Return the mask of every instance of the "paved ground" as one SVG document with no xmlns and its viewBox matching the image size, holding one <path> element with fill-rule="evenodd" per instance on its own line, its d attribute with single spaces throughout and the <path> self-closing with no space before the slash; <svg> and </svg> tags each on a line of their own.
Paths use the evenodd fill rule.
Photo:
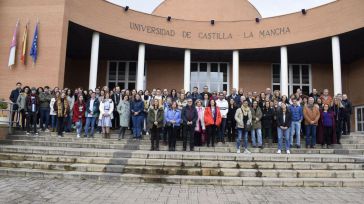
<svg viewBox="0 0 364 204">
<path fill-rule="evenodd" d="M 279 203 L 288 204 L 293 203 L 297 204 L 302 203 L 334 203 L 347 204 L 351 203 L 355 204 L 364 203 L 364 188 L 285 188 L 253 187 L 207 186 L 192 186 L 170 185 L 148 184 L 130 184 L 115 182 L 80 181 L 48 179 L 44 179 L 17 177 L 0 177 L 0 203 L 48 203 L 87 204 L 100 203 L 104 204 L 111 203 L 129 203 L 133 204 L 144 203 L 148 204 L 157 203 L 179 203 L 183 204 L 194 203 L 209 203 L 207 204 L 222 203 L 232 204 L 239 203 Z"/>
</svg>

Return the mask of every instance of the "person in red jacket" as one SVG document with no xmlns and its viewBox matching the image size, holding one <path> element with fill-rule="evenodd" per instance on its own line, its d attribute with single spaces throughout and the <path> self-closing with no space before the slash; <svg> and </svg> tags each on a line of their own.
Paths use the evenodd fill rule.
<svg viewBox="0 0 364 204">
<path fill-rule="evenodd" d="M 82 127 L 85 121 L 85 117 L 86 105 L 84 102 L 83 97 L 84 96 L 80 95 L 79 94 L 77 102 L 75 102 L 73 109 L 73 116 L 72 121 L 75 123 L 77 132 L 77 138 L 81 138 L 80 137 L 82 131 Z"/>
<path fill-rule="evenodd" d="M 216 106 L 216 103 L 214 99 L 211 99 L 209 105 L 205 110 L 204 115 L 205 124 L 207 133 L 207 147 L 209 147 L 211 142 L 212 147 L 214 147 L 215 142 L 215 138 L 217 133 L 218 128 L 221 124 L 222 119 L 219 107 Z"/>
</svg>

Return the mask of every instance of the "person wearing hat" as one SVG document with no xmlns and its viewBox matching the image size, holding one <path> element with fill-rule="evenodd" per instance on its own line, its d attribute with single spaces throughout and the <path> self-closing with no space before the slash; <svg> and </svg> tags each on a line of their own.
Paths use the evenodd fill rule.
<svg viewBox="0 0 364 204">
<path fill-rule="evenodd" d="M 26 98 L 25 114 L 27 118 L 27 125 L 26 123 L 27 129 L 27 133 L 25 134 L 29 135 L 31 126 L 33 127 L 33 133 L 36 135 L 38 135 L 37 128 L 37 114 L 39 110 L 39 105 L 40 101 L 38 96 L 36 93 L 36 89 L 37 88 L 33 87 L 31 88 L 31 92 Z"/>
</svg>

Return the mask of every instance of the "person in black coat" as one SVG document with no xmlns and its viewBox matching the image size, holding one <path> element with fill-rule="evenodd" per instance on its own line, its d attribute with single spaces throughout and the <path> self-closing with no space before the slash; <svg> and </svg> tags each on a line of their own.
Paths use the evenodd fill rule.
<svg viewBox="0 0 364 204">
<path fill-rule="evenodd" d="M 352 104 L 350 100 L 348 100 L 347 95 L 348 94 L 343 94 L 342 97 L 342 104 L 344 108 L 343 119 L 343 128 L 342 126 L 343 131 L 343 135 L 350 135 L 351 127 L 351 120 L 352 108 Z"/>
<path fill-rule="evenodd" d="M 290 128 L 292 120 L 292 115 L 287 107 L 288 106 L 284 103 L 281 104 L 281 108 L 277 113 L 277 122 L 278 142 L 278 149 L 277 153 L 280 154 L 281 154 L 282 146 L 282 142 L 283 136 L 285 137 L 285 141 L 286 151 L 287 154 L 290 154 Z"/>
<path fill-rule="evenodd" d="M 111 98 L 114 104 L 114 109 L 112 113 L 113 113 L 112 125 L 112 129 L 119 129 L 120 124 L 120 120 L 119 113 L 117 111 L 117 107 L 121 99 L 120 87 L 118 85 L 115 89 L 115 91 L 111 96 Z"/>
<path fill-rule="evenodd" d="M 335 115 L 335 120 L 336 132 L 337 144 L 341 144 L 340 139 L 341 139 L 343 122 L 345 110 L 344 111 L 344 107 L 341 102 L 341 99 L 337 97 L 334 98 L 334 103 L 332 107 L 332 109 Z"/>
<path fill-rule="evenodd" d="M 25 134 L 29 135 L 30 133 L 31 125 L 33 128 L 33 133 L 36 135 L 38 135 L 37 128 L 37 113 L 39 112 L 39 108 L 40 100 L 37 94 L 36 93 L 36 89 L 33 87 L 32 86 L 31 93 L 26 97 L 25 114 L 27 118 L 26 127 L 27 125 L 27 133 Z"/>
<path fill-rule="evenodd" d="M 228 141 L 231 142 L 235 141 L 236 126 L 235 115 L 237 109 L 236 102 L 234 98 L 230 98 L 229 102 L 229 106 L 227 116 L 227 125 L 228 137 Z"/>
<path fill-rule="evenodd" d="M 181 116 L 183 123 L 184 127 L 183 144 L 183 150 L 186 151 L 187 145 L 187 140 L 189 140 L 190 146 L 190 151 L 194 151 L 194 134 L 197 118 L 198 120 L 198 113 L 196 109 L 193 105 L 193 101 L 190 97 L 187 101 L 187 106 L 185 106 L 182 110 L 182 116 Z"/>
<path fill-rule="evenodd" d="M 268 101 L 266 101 L 264 106 L 262 110 L 262 118 L 261 120 L 263 132 L 263 136 L 268 139 L 269 147 L 271 147 L 273 141 L 272 136 L 272 132 L 274 116 L 274 112 L 272 108 L 270 106 L 270 102 Z"/>
<path fill-rule="evenodd" d="M 18 97 L 20 94 L 22 90 L 22 84 L 19 82 L 17 82 L 16 87 L 16 89 L 12 90 L 9 98 L 10 100 L 13 104 L 13 109 L 11 121 L 14 121 L 15 114 L 18 109 L 17 101 Z M 16 125 L 19 126 L 19 124 Z"/>
</svg>

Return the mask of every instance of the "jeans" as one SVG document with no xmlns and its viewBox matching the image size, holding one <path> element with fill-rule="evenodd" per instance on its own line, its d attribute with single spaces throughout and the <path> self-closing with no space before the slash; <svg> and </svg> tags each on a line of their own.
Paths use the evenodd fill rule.
<svg viewBox="0 0 364 204">
<path fill-rule="evenodd" d="M 240 149 L 241 141 L 243 133 L 244 133 L 244 148 L 247 149 L 248 145 L 248 131 L 246 131 L 242 128 L 237 128 L 238 135 L 236 139 L 237 150 L 238 149 Z"/>
<path fill-rule="evenodd" d="M 48 128 L 49 120 L 50 108 L 41 108 L 39 109 L 40 111 L 40 128 L 43 130 Z M 43 126 L 44 125 L 46 126 Z"/>
<path fill-rule="evenodd" d="M 57 116 L 56 115 L 52 115 L 50 116 L 51 120 L 51 125 L 50 125 L 52 129 L 55 129 L 57 126 Z"/>
<path fill-rule="evenodd" d="M 309 146 L 314 146 L 316 143 L 316 127 L 318 126 L 314 125 L 306 125 L 306 146 L 311 145 Z"/>
<path fill-rule="evenodd" d="M 262 133 L 261 129 L 253 129 L 251 130 L 252 144 L 255 148 L 256 146 L 256 138 L 258 141 L 258 146 L 262 146 Z M 255 137 L 255 133 L 257 134 L 257 138 Z"/>
<path fill-rule="evenodd" d="M 219 141 L 223 142 L 224 140 L 224 135 L 226 127 L 226 120 L 227 120 L 226 118 L 222 118 L 221 124 L 219 128 L 218 139 Z"/>
<path fill-rule="evenodd" d="M 299 147 L 300 145 L 300 136 L 301 122 L 297 121 L 292 121 L 291 126 L 290 143 L 290 145 L 293 145 L 294 137 L 293 137 L 296 133 L 296 143 Z"/>
<path fill-rule="evenodd" d="M 290 128 L 289 128 L 285 130 L 284 130 L 279 127 L 277 128 L 278 138 L 278 149 L 281 150 L 282 150 L 283 142 L 283 134 L 285 138 L 285 142 L 286 150 L 289 150 L 290 148 Z"/>
<path fill-rule="evenodd" d="M 132 116 L 133 126 L 133 130 L 134 138 L 141 138 L 141 135 L 142 125 L 144 117 L 142 115 L 138 115 L 136 116 Z"/>
<path fill-rule="evenodd" d="M 96 117 L 86 117 L 85 132 L 85 134 L 88 138 L 89 134 L 88 135 L 89 131 L 89 128 L 91 128 L 90 136 L 93 137 L 94 133 L 95 121 L 96 123 Z"/>
<path fill-rule="evenodd" d="M 76 129 L 77 135 L 80 135 L 82 132 L 82 119 L 80 119 L 74 124 L 76 125 Z"/>
</svg>

